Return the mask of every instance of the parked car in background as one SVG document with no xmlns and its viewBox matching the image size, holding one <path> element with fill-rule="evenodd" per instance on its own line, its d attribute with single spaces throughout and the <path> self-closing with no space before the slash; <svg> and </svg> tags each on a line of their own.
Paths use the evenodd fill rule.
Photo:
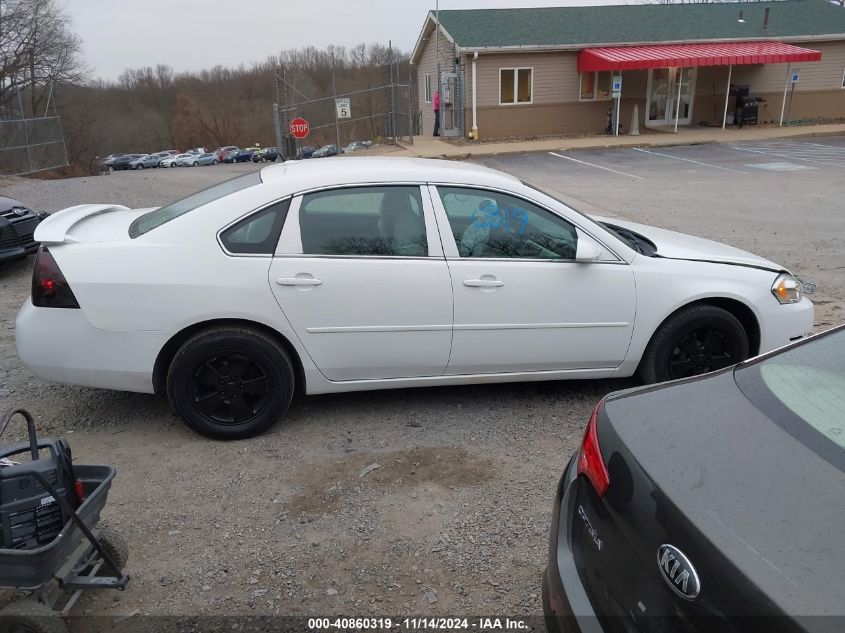
<svg viewBox="0 0 845 633">
<path fill-rule="evenodd" d="M 275 162 L 279 158 L 280 154 L 277 147 L 267 147 L 255 153 L 254 153 L 252 158 L 253 162 Z"/>
<path fill-rule="evenodd" d="M 131 168 L 131 164 L 136 160 L 143 157 L 143 154 L 125 154 L 114 159 L 109 165 L 111 169 L 116 171 L 121 170 L 127 170 Z"/>
<path fill-rule="evenodd" d="M 198 148 L 193 148 L 185 151 L 184 153 L 193 154 L 197 155 L 207 153 L 207 149 L 204 147 L 196 147 Z"/>
<path fill-rule="evenodd" d="M 302 146 L 294 158 L 297 160 L 307 159 L 312 157 L 317 148 L 313 146 Z"/>
<path fill-rule="evenodd" d="M 134 160 L 130 164 L 130 169 L 136 169 L 154 168 L 158 167 L 161 160 L 167 155 L 157 154 L 149 154 L 140 157 Z"/>
<path fill-rule="evenodd" d="M 361 141 L 357 141 L 349 144 L 343 150 L 344 153 L 349 153 L 361 150 L 367 149 L 368 146 L 364 144 L 365 143 Z"/>
<path fill-rule="evenodd" d="M 101 160 L 101 170 L 106 170 L 112 167 L 114 162 L 114 161 L 126 155 L 123 153 L 115 153 L 107 156 Z"/>
<path fill-rule="evenodd" d="M 191 158 L 194 156 L 191 154 L 183 153 L 181 154 L 173 155 L 168 157 L 161 160 L 159 166 L 162 168 L 166 168 L 179 166 L 181 160 Z"/>
<path fill-rule="evenodd" d="M 176 166 L 185 167 L 197 166 L 199 164 L 198 160 L 201 154 L 191 153 L 184 153 L 177 158 L 176 163 L 175 161 Z"/>
<path fill-rule="evenodd" d="M 845 560 L 841 531 L 845 521 L 845 326 L 841 326 L 707 376 L 610 394 L 597 405 L 588 422 L 581 447 L 568 464 L 555 496 L 548 561 L 542 587 L 548 631 L 569 630 L 580 621 L 584 631 L 647 631 L 655 621 L 674 625 L 656 630 L 801 632 L 826 630 L 820 623 L 842 621 L 845 611 L 841 581 Z"/>
<path fill-rule="evenodd" d="M 37 251 L 39 244 L 34 241 L 33 234 L 38 225 L 48 214 L 35 212 L 19 201 L 8 197 L 0 196 L 0 263 L 20 258 Z"/>
<path fill-rule="evenodd" d="M 641 376 L 647 383 L 686 377 L 724 368 L 809 334 L 814 324 L 814 305 L 803 295 L 802 284 L 779 264 L 726 245 L 654 227 L 584 215 L 513 176 L 479 166 L 443 160 L 363 157 L 275 164 L 222 183 L 164 207 L 139 212 L 114 204 L 80 205 L 52 215 L 39 226 L 35 236 L 50 250 L 40 253 L 33 297 L 23 305 L 16 326 L 18 356 L 37 376 L 50 381 L 141 392 L 167 392 L 176 411 L 191 428 L 215 437 L 238 438 L 261 433 L 285 414 L 296 388 L 312 394 L 355 390 L 504 382 Z M 701 426 L 710 440 L 732 447 L 737 433 Z M 722 424 L 733 418 L 723 399 L 708 400 Z M 680 429 L 678 402 L 684 403 L 681 418 L 692 413 L 690 402 L 680 397 L 668 411 Z M 675 460 L 677 476 L 700 472 Z M 45 297 L 43 280 L 59 290 Z M 705 477 L 719 477 L 709 466 Z"/>
<path fill-rule="evenodd" d="M 159 152 L 156 152 L 163 157 L 165 157 L 169 155 L 176 155 L 182 153 L 181 150 L 163 150 Z"/>
<path fill-rule="evenodd" d="M 215 165 L 219 163 L 215 153 L 207 152 L 196 156 L 194 161 L 190 164 L 193 166 L 202 166 Z"/>
<path fill-rule="evenodd" d="M 228 146 L 222 146 L 215 149 L 213 153 L 215 153 L 218 159 L 218 161 L 223 162 L 227 154 L 232 151 L 240 149 L 237 146 L 232 145 Z"/>
<path fill-rule="evenodd" d="M 314 158 L 320 158 L 334 156 L 338 155 L 338 147 L 334 144 L 330 144 L 322 147 L 313 153 L 311 157 Z"/>
<path fill-rule="evenodd" d="M 239 149 L 233 150 L 228 153 L 227 154 L 222 162 L 231 163 L 235 163 L 248 162 L 252 160 L 253 154 L 251 150 L 245 148 L 243 149 Z"/>
</svg>

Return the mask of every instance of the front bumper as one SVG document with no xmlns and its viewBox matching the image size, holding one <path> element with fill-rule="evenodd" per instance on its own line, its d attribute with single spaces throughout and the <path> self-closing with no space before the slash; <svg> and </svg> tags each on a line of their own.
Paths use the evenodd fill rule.
<svg viewBox="0 0 845 633">
<path fill-rule="evenodd" d="M 603 629 L 590 602 L 577 570 L 569 536 L 573 518 L 575 493 L 578 483 L 577 473 L 578 451 L 569 462 L 559 483 L 555 499 L 550 536 L 548 562 L 544 573 L 542 591 L 544 612 L 547 631 L 551 633 L 603 633 Z"/>
<path fill-rule="evenodd" d="M 814 325 L 814 306 L 808 298 L 803 297 L 800 302 L 783 306 L 775 301 L 766 304 L 766 309 L 760 316 L 761 336 L 759 353 L 764 353 L 778 348 L 800 339 L 811 333 Z"/>
</svg>

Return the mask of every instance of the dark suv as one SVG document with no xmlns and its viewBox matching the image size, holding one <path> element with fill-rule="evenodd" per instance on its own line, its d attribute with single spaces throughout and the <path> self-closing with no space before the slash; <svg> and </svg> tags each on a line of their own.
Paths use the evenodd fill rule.
<svg viewBox="0 0 845 633">
<path fill-rule="evenodd" d="M 37 213 L 27 208 L 19 201 L 9 198 L 0 196 L 0 262 L 24 257 L 38 250 L 39 244 L 33 240 L 33 234 L 38 224 L 47 217 L 47 213 Z"/>
</svg>

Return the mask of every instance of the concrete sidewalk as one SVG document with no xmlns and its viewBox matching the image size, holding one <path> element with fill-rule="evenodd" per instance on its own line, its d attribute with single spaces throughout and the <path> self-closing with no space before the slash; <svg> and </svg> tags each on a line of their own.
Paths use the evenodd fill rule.
<svg viewBox="0 0 845 633">
<path fill-rule="evenodd" d="M 414 144 L 400 143 L 403 149 L 391 153 L 392 156 L 405 156 L 460 159 L 501 154 L 621 147 L 652 147 L 709 143 L 727 143 L 765 141 L 780 139 L 838 135 L 845 134 L 845 124 L 826 124 L 821 125 L 786 127 L 762 127 L 750 126 L 742 129 L 730 128 L 724 130 L 720 128 L 696 127 L 679 129 L 678 133 L 651 132 L 638 136 L 597 136 L 578 138 L 553 138 L 537 140 L 506 142 L 482 142 L 457 145 L 430 136 L 414 136 Z"/>
</svg>

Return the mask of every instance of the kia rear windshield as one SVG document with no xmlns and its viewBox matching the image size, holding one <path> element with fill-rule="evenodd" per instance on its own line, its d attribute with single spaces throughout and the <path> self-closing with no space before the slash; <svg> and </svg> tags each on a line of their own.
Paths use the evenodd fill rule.
<svg viewBox="0 0 845 633">
<path fill-rule="evenodd" d="M 231 179 L 200 191 L 178 201 L 145 214 L 135 219 L 129 227 L 129 236 L 134 239 L 170 221 L 206 204 L 261 183 L 260 172 L 256 171 L 249 174 Z"/>
<path fill-rule="evenodd" d="M 741 366 L 735 372 L 737 384 L 744 394 L 754 405 L 785 430 L 832 464 L 845 472 L 845 327 L 815 338 L 760 361 Z"/>
</svg>

